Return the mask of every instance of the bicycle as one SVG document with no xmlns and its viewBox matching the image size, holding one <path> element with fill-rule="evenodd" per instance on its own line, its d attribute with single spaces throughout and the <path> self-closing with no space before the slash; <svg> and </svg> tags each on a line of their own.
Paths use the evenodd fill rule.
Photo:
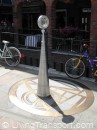
<svg viewBox="0 0 97 130">
<path fill-rule="evenodd" d="M 7 65 L 12 66 L 16 66 L 20 63 L 21 55 L 20 51 L 16 48 L 14 47 L 8 47 L 8 44 L 11 42 L 3 40 L 2 43 L 4 43 L 3 49 L 0 49 L 0 59 L 4 59 Z"/>
<path fill-rule="evenodd" d="M 65 66 L 65 71 L 66 75 L 70 77 L 71 78 L 72 78 L 76 79 L 81 77 L 81 75 L 82 77 L 85 71 L 85 64 L 83 60 L 84 57 L 86 57 L 89 62 L 90 67 L 92 71 L 94 74 L 94 76 L 97 76 L 97 69 L 95 72 L 94 71 L 94 67 L 95 69 L 94 65 L 96 65 L 97 61 L 97 60 L 90 57 L 88 52 L 89 46 L 88 44 L 83 44 L 83 46 L 85 49 L 84 53 L 83 54 L 83 55 L 78 58 L 71 58 L 66 61 Z"/>
</svg>

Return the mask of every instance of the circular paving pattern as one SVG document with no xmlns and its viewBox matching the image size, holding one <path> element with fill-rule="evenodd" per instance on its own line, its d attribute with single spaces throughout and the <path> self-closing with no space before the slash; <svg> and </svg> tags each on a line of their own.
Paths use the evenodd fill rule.
<svg viewBox="0 0 97 130">
<path fill-rule="evenodd" d="M 87 87 L 82 85 L 83 84 L 78 85 L 80 84 L 75 83 L 65 80 L 64 81 L 57 79 L 51 80 L 50 78 L 49 83 L 51 96 L 50 96 L 46 98 L 41 98 L 37 96 L 37 89 L 38 81 L 37 77 L 33 77 L 35 78 L 31 78 L 20 81 L 12 86 L 9 92 L 9 97 L 12 103 L 16 105 L 18 107 L 24 110 L 33 114 L 35 114 L 45 116 L 62 116 L 63 114 L 66 115 L 71 115 L 82 112 L 91 106 L 94 100 L 94 96 L 92 91 Z"/>
</svg>

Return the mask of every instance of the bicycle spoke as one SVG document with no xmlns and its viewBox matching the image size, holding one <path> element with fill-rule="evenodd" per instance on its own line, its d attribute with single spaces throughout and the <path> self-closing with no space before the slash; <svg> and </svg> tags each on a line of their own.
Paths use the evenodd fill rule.
<svg viewBox="0 0 97 130">
<path fill-rule="evenodd" d="M 19 64 L 20 60 L 20 53 L 18 49 L 14 47 L 12 47 L 8 48 L 8 51 L 6 53 L 6 57 L 8 58 L 5 58 L 6 63 L 10 66 L 17 66 Z"/>
<path fill-rule="evenodd" d="M 85 66 L 83 62 L 83 61 L 80 60 L 80 63 L 78 58 L 72 58 L 68 60 L 65 65 L 65 71 L 68 76 L 72 78 L 78 78 L 82 76 L 85 70 Z"/>
</svg>

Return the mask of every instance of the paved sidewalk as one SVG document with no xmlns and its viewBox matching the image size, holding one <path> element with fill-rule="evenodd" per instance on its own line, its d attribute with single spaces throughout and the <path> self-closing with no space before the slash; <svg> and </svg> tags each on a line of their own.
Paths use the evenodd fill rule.
<svg viewBox="0 0 97 130">
<path fill-rule="evenodd" d="M 87 99 L 88 103 L 86 106 L 92 101 L 90 107 L 79 113 L 72 115 L 65 115 L 64 117 L 60 116 L 56 117 L 52 116 L 45 116 L 41 115 L 41 116 L 30 113 L 21 109 L 12 103 L 9 98 L 9 92 L 12 87 L 14 85 L 22 80 L 31 78 L 36 77 L 37 77 L 38 72 L 38 68 L 37 67 L 33 67 L 22 65 L 17 66 L 19 67 L 12 68 L 7 66 L 1 65 L 0 68 L 0 130 L 65 130 L 63 129 L 70 130 L 77 130 L 75 129 L 82 130 L 96 130 L 97 128 L 97 83 L 92 79 L 88 79 L 84 78 L 76 80 L 73 80 L 67 77 L 64 73 L 56 72 L 55 70 L 51 69 L 49 69 L 49 74 L 50 78 L 54 79 L 58 79 L 58 83 L 60 80 L 63 84 L 63 80 L 65 83 L 66 79 L 70 84 L 71 85 L 71 82 L 76 83 L 83 84 L 84 88 L 85 86 L 87 87 L 83 89 L 87 91 L 87 93 L 92 93 L 93 93 L 94 97 L 94 100 L 91 94 L 89 95 L 92 97 L 89 97 L 90 102 Z M 83 97 L 87 96 L 83 93 Z M 69 103 L 72 104 L 73 101 Z M 84 102 L 86 99 L 83 100 L 83 101 Z"/>
</svg>

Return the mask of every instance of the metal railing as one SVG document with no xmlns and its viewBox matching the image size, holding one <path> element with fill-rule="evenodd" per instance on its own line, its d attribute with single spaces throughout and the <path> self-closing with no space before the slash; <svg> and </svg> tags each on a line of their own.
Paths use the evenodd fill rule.
<svg viewBox="0 0 97 130">
<path fill-rule="evenodd" d="M 73 53 L 81 53 L 83 50 L 82 44 L 84 43 L 88 43 L 90 42 L 83 39 L 82 40 L 78 40 L 74 38 L 65 38 L 67 39 L 60 38 L 52 37 L 52 49 L 56 51 L 70 52 Z"/>
<path fill-rule="evenodd" d="M 38 35 L 37 33 L 33 34 L 24 34 L 20 33 L 4 32 L 0 32 L 0 42 L 1 44 L 2 40 L 7 40 L 11 42 L 9 43 L 11 43 L 18 47 L 27 48 L 29 49 L 30 48 L 40 49 L 41 44 L 41 40 L 40 35 L 42 34 Z M 63 38 L 55 37 L 51 35 L 50 37 L 50 35 L 46 35 L 46 42 L 48 42 L 47 38 L 48 39 L 51 39 L 52 43 L 52 50 L 55 51 L 67 52 L 79 54 L 80 52 L 81 54 L 83 50 L 81 49 L 83 49 L 82 46 L 83 43 L 90 43 L 90 42 L 94 44 L 97 43 L 96 39 L 94 42 L 94 40 L 92 41 L 83 39 L 71 38 Z M 32 46 L 27 46 L 30 44 L 32 44 Z"/>
<path fill-rule="evenodd" d="M 68 52 L 77 53 L 81 53 L 82 49 L 82 44 L 86 42 L 90 43 L 88 42 L 90 42 L 89 37 L 89 32 L 87 32 L 80 30 L 78 32 L 74 32 L 67 30 L 70 32 L 65 33 L 67 32 L 62 33 L 59 29 L 53 29 L 52 32 L 52 49 L 54 50 Z M 84 40 L 87 39 L 89 40 Z"/>
<path fill-rule="evenodd" d="M 83 45 L 84 43 L 88 43 L 90 45 L 89 48 L 92 52 L 93 54 L 93 49 L 95 51 L 96 49 L 96 54 L 95 54 L 97 57 L 97 40 L 93 40 L 79 39 L 81 40 L 74 38 L 69 38 L 63 39 L 65 38 L 60 38 L 52 37 L 52 49 L 55 51 L 67 52 L 71 53 L 75 54 L 73 53 L 79 54 L 83 53 L 84 50 Z"/>
<path fill-rule="evenodd" d="M 11 43 L 18 47 L 27 48 L 40 48 L 41 40 L 41 35 L 37 34 L 32 35 L 34 34 L 24 34 L 20 33 L 6 32 L 0 32 L 0 43 L 2 43 L 2 40 L 6 40 L 11 42 L 9 43 Z"/>
</svg>

